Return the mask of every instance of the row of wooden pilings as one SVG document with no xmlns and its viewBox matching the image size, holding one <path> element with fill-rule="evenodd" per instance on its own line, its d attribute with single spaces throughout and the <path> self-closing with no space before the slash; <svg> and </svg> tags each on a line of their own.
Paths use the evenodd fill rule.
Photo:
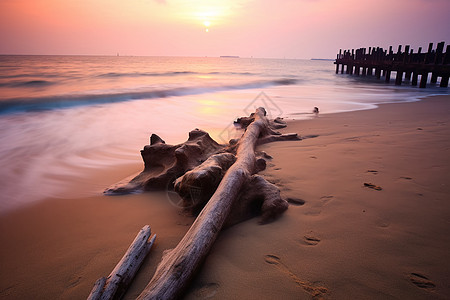
<svg viewBox="0 0 450 300">
<path fill-rule="evenodd" d="M 391 72 L 396 71 L 395 85 L 400 85 L 404 82 L 411 83 L 414 87 L 418 85 L 420 75 L 420 81 L 419 88 L 426 88 L 429 75 L 431 72 L 430 84 L 436 84 L 440 76 L 440 87 L 448 87 L 450 72 L 450 45 L 447 45 L 445 53 L 444 51 L 445 42 L 439 42 L 435 50 L 433 50 L 433 43 L 429 43 L 428 51 L 423 54 L 421 46 L 415 54 L 408 44 L 402 53 L 402 45 L 399 45 L 396 54 L 392 50 L 392 46 L 390 46 L 389 51 L 379 47 L 374 47 L 364 48 L 348 50 L 344 51 L 340 50 L 335 62 L 336 66 L 336 74 L 338 74 L 341 65 L 341 73 L 353 75 L 370 76 L 375 75 L 377 79 L 384 77 L 387 84 L 390 82 Z"/>
</svg>

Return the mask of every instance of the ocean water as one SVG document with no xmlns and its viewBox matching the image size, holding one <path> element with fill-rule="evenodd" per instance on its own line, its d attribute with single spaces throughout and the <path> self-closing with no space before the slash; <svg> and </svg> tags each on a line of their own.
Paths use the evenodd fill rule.
<svg viewBox="0 0 450 300">
<path fill-rule="evenodd" d="M 278 116 L 299 119 L 314 117 L 313 107 L 319 107 L 321 114 L 377 108 L 377 104 L 396 102 L 415 101 L 432 94 L 449 94 L 449 89 L 435 86 L 424 89 L 408 86 L 387 85 L 375 79 L 336 74 L 333 62 L 327 61 L 239 58 L 139 57 L 48 56 L 0 56 L 0 213 L 49 197 L 65 198 L 79 195 L 67 195 L 67 190 L 80 178 L 86 177 L 99 169 L 141 162 L 139 150 L 147 143 L 152 132 L 158 134 L 168 143 L 174 144 L 187 140 L 187 133 L 194 128 L 206 129 L 217 142 L 225 142 L 236 134 L 232 123 L 236 117 L 247 115 L 259 106 L 265 106 L 271 118 Z M 100 194 L 103 188 L 87 182 L 80 195 Z"/>
</svg>

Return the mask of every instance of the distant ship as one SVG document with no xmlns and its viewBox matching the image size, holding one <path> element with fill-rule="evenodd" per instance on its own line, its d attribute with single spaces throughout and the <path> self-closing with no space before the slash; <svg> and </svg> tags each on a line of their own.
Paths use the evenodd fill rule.
<svg viewBox="0 0 450 300">
<path fill-rule="evenodd" d="M 239 58 L 239 56 L 220 56 L 220 58 Z"/>
</svg>

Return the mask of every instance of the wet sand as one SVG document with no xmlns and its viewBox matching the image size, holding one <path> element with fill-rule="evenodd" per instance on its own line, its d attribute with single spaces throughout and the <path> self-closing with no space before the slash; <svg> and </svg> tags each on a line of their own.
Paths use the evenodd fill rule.
<svg viewBox="0 0 450 300">
<path fill-rule="evenodd" d="M 284 132 L 297 132 L 304 137 L 317 136 L 300 141 L 271 143 L 260 148 L 274 157 L 262 175 L 279 186 L 284 197 L 291 199 L 292 205 L 280 219 L 268 225 L 258 225 L 257 219 L 246 221 L 222 232 L 200 271 L 186 293 L 185 299 L 310 299 L 314 296 L 329 299 L 443 299 L 450 297 L 450 261 L 447 256 L 450 245 L 450 96 L 437 96 L 413 103 L 387 104 L 373 110 L 318 116 L 310 121 L 290 121 Z M 109 197 L 102 196 L 74 199 L 48 199 L 0 217 L 0 299 L 83 299 L 88 295 L 96 279 L 110 273 L 142 226 L 149 224 L 158 236 L 153 249 L 125 298 L 134 299 L 150 279 L 165 249 L 173 248 L 188 229 L 192 219 L 177 212 L 163 194 L 148 193 L 140 195 Z M 110 184 L 141 169 L 139 164 L 113 172 L 106 170 L 102 182 Z"/>
</svg>

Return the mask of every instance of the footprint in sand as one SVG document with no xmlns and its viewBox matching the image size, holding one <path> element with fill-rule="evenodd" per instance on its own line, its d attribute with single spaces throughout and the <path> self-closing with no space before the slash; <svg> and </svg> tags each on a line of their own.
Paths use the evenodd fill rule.
<svg viewBox="0 0 450 300">
<path fill-rule="evenodd" d="M 269 254 L 264 257 L 266 263 L 276 266 L 278 270 L 292 279 L 295 283 L 301 287 L 315 299 L 324 299 L 325 295 L 329 290 L 320 283 L 312 283 L 308 281 L 302 280 L 293 273 L 289 269 L 283 262 L 282 264 L 281 258 L 276 255 Z"/>
<path fill-rule="evenodd" d="M 420 288 L 428 290 L 433 290 L 436 286 L 433 282 L 426 277 L 426 276 L 419 273 L 410 273 L 408 277 L 413 284 Z"/>
<path fill-rule="evenodd" d="M 325 195 L 327 196 L 322 196 L 320 199 L 323 205 L 327 203 L 333 199 L 335 197 L 331 195 Z"/>
<path fill-rule="evenodd" d="M 217 292 L 220 286 L 219 284 L 215 283 L 205 283 L 195 289 L 193 293 L 195 296 L 201 299 L 205 299 L 212 298 Z"/>
<path fill-rule="evenodd" d="M 382 190 L 382 187 L 371 183 L 364 183 L 364 187 L 370 188 L 375 190 L 380 191 Z"/>
<path fill-rule="evenodd" d="M 378 221 L 377 224 L 378 227 L 383 228 L 388 228 L 390 224 L 389 222 L 385 221 Z"/>
<path fill-rule="evenodd" d="M 335 198 L 331 195 L 325 195 L 327 196 L 323 196 L 316 202 L 311 202 L 312 206 L 310 210 L 305 213 L 308 215 L 316 216 L 320 215 L 321 211 L 322 211 L 322 207 Z"/>
<path fill-rule="evenodd" d="M 71 288 L 77 286 L 80 282 L 82 278 L 80 275 L 79 277 L 75 278 L 72 279 L 69 283 L 68 288 Z"/>
<path fill-rule="evenodd" d="M 346 141 L 354 142 L 358 142 L 360 141 L 360 137 L 352 137 L 344 139 Z"/>
<path fill-rule="evenodd" d="M 317 237 L 311 234 L 306 234 L 308 235 L 304 235 L 303 239 L 303 243 L 309 246 L 314 246 L 318 244 L 321 241 L 320 238 Z"/>
<path fill-rule="evenodd" d="M 273 264 L 278 265 L 280 262 L 280 258 L 278 256 L 271 254 L 267 254 L 269 255 L 265 255 L 265 261 L 270 264 Z"/>
<path fill-rule="evenodd" d="M 390 222 L 388 220 L 381 218 L 380 218 L 375 221 L 376 226 L 380 227 L 381 228 L 388 228 L 390 226 Z"/>
<path fill-rule="evenodd" d="M 305 200 L 298 198 L 292 198 L 290 197 L 286 199 L 289 204 L 297 206 L 300 206 L 305 204 Z"/>
</svg>

